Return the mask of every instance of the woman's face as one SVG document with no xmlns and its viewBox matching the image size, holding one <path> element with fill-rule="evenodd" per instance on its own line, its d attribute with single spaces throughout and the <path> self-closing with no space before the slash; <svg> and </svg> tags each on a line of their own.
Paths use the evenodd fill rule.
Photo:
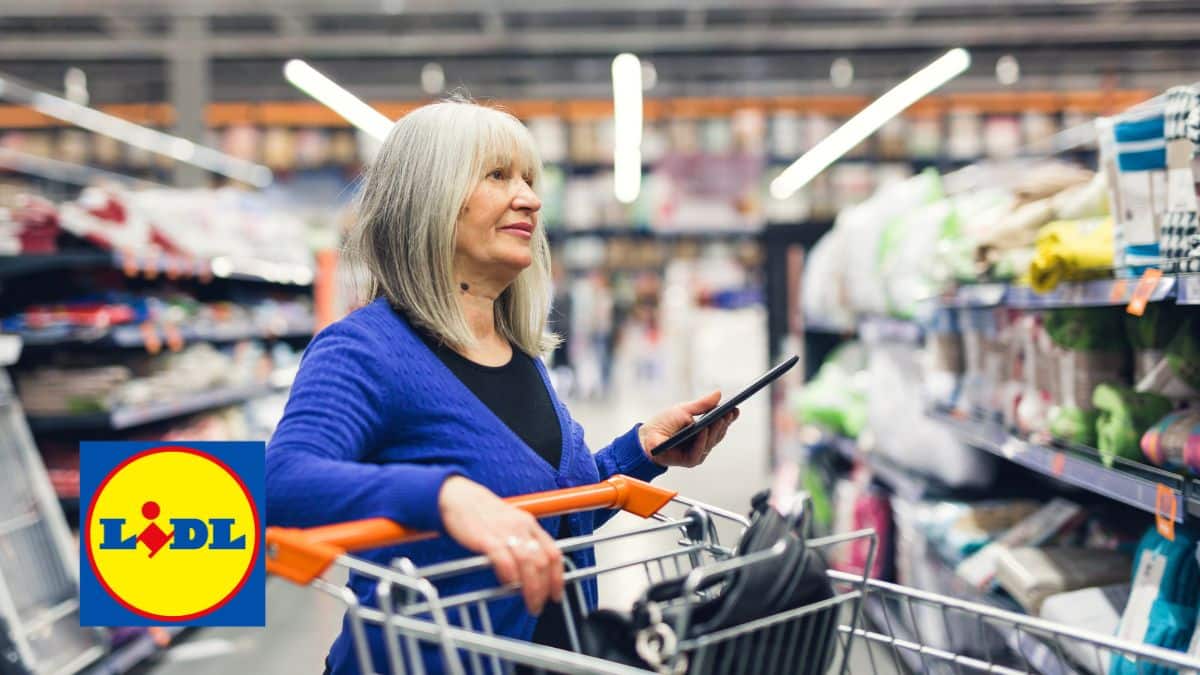
<svg viewBox="0 0 1200 675">
<path fill-rule="evenodd" d="M 531 168 L 514 161 L 508 166 L 490 167 L 468 199 L 457 223 L 455 262 L 458 273 L 471 278 L 505 276 L 513 277 L 532 263 L 532 236 L 538 225 L 538 213 L 542 203 L 531 187 Z"/>
</svg>

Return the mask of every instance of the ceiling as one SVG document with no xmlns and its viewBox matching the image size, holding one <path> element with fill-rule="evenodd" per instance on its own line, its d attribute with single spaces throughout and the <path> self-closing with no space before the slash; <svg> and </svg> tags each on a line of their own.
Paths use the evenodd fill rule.
<svg viewBox="0 0 1200 675">
<path fill-rule="evenodd" d="M 620 51 L 632 51 L 654 64 L 658 82 L 651 95 L 730 95 L 763 96 L 836 92 L 828 78 L 831 61 L 848 56 L 854 65 L 854 80 L 844 93 L 878 93 L 953 45 L 971 48 L 973 69 L 952 86 L 960 90 L 998 90 L 994 65 L 1004 53 L 1018 56 L 1023 89 L 1091 89 L 1109 86 L 1157 89 L 1198 79 L 1200 3 L 1187 0 L 997 0 L 819 0 L 716 2 L 705 0 L 607 0 L 597 3 L 544 0 L 482 2 L 417 0 L 260 1 L 0 0 L 0 70 L 45 89 L 62 90 L 65 69 L 74 66 L 85 70 L 94 103 L 167 100 L 170 62 L 183 58 L 206 58 L 213 100 L 282 100 L 302 97 L 282 79 L 282 65 L 288 58 L 303 57 L 355 92 L 369 99 L 411 99 L 425 96 L 419 85 L 422 66 L 434 60 L 444 67 L 447 86 L 464 86 L 476 97 L 523 98 L 609 96 L 610 58 Z"/>
</svg>

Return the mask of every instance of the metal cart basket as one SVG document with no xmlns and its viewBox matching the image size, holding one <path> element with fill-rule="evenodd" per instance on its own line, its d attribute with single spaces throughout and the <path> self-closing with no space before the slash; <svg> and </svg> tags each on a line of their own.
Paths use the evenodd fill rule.
<svg viewBox="0 0 1200 675">
<path fill-rule="evenodd" d="M 425 673 L 430 665 L 420 654 L 435 649 L 441 658 L 431 669 L 454 673 L 507 673 L 528 670 L 562 673 L 1045 673 L 1108 673 L 1109 660 L 1119 655 L 1131 667 L 1122 673 L 1200 673 L 1200 662 L 1177 652 L 1126 642 L 1006 611 L 841 572 L 827 572 L 835 593 L 826 599 L 702 634 L 688 633 L 694 609 L 718 593 L 738 573 L 784 554 L 782 544 L 738 556 L 737 539 L 750 524 L 748 519 L 621 475 L 598 484 L 511 498 L 507 501 L 540 517 L 602 508 L 622 509 L 648 520 L 627 531 L 608 532 L 558 541 L 564 553 L 590 548 L 597 551 L 596 564 L 579 568 L 566 556 L 564 614 L 571 650 L 543 646 L 495 634 L 487 609 L 488 603 L 520 593 L 515 584 L 445 596 L 438 593 L 437 581 L 489 568 L 486 557 L 474 557 L 418 568 L 404 558 L 384 567 L 349 554 L 424 537 L 384 518 L 308 529 L 267 528 L 267 571 L 330 594 L 344 602 L 360 672 L 377 673 L 368 645 L 368 630 L 383 631 L 388 673 Z M 588 579 L 627 588 L 633 575 L 640 584 L 680 578 L 684 592 L 664 605 L 650 604 L 652 617 L 636 631 L 636 649 L 641 666 L 625 665 L 581 653 L 580 629 L 589 611 L 582 586 Z M 873 531 L 863 531 L 807 540 L 805 565 L 841 545 L 867 546 L 867 571 L 876 547 Z M 320 577 L 336 566 L 377 581 L 378 607 L 363 606 L 351 590 Z M 997 632 L 1012 639 L 995 646 Z M 600 553 L 611 549 L 620 559 Z"/>
</svg>

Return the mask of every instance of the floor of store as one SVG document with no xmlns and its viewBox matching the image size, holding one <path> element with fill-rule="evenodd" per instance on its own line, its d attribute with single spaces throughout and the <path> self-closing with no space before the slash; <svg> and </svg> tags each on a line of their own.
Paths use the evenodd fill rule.
<svg viewBox="0 0 1200 675">
<path fill-rule="evenodd" d="M 263 629 L 219 628 L 193 630 L 159 658 L 138 671 L 147 675 L 211 675 L 252 672 L 261 675 L 320 673 L 325 653 L 339 630 L 342 616 L 340 604 L 328 595 L 272 578 L 267 585 L 267 627 Z M 673 470 L 657 481 L 693 499 L 736 511 L 745 511 L 752 495 L 767 484 L 768 446 L 767 433 L 768 402 L 762 398 L 744 404 L 739 422 L 732 427 L 725 441 L 703 466 L 690 470 Z M 585 428 L 591 448 L 600 447 L 606 439 L 622 434 L 631 423 L 671 402 L 644 396 L 615 396 L 604 402 L 580 402 L 570 406 L 572 413 Z M 601 604 L 613 606 L 626 605 L 639 591 L 632 576 L 629 587 L 621 582 L 618 588 L 601 588 Z M 604 527 L 616 529 L 630 526 L 633 516 L 619 516 Z"/>
</svg>

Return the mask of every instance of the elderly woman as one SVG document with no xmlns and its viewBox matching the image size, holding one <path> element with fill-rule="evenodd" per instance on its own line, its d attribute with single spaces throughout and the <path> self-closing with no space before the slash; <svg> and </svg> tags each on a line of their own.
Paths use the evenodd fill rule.
<svg viewBox="0 0 1200 675">
<path fill-rule="evenodd" d="M 417 109 L 395 123 L 361 189 L 358 226 L 350 246 L 369 274 L 372 302 L 322 331 L 307 348 L 285 412 L 267 451 L 267 517 L 271 525 L 306 527 L 377 516 L 446 535 L 438 539 L 368 553 L 367 558 L 384 563 L 403 555 L 419 566 L 476 553 L 487 556 L 495 571 L 441 582 L 444 593 L 519 581 L 523 597 L 494 602 L 488 609 L 497 634 L 562 646 L 563 559 L 553 537 L 589 535 L 609 514 L 581 513 L 539 521 L 502 501 L 502 497 L 591 483 L 619 473 L 650 481 L 671 466 L 699 465 L 736 417 L 736 411 L 700 434 L 692 444 L 651 457 L 650 450 L 719 402 L 719 392 L 666 409 L 594 454 L 585 446 L 583 432 L 553 391 L 541 358 L 556 342 L 545 330 L 551 300 L 549 250 L 536 189 L 542 168 L 529 131 L 510 114 L 468 102 L 446 101 Z M 346 625 L 326 659 L 332 673 L 359 672 Z M 353 575 L 349 585 L 363 604 L 375 605 L 374 583 Z M 375 668 L 385 672 L 383 640 L 377 630 L 370 638 Z M 571 554 L 587 565 L 592 553 Z"/>
</svg>

